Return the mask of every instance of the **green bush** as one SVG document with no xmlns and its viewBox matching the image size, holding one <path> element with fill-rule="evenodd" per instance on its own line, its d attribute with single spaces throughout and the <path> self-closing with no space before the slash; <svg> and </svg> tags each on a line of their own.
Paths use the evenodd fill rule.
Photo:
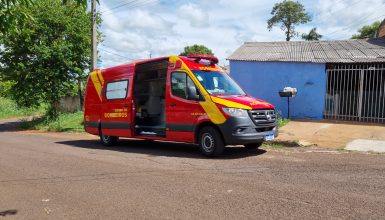
<svg viewBox="0 0 385 220">
<path fill-rule="evenodd" d="M 83 114 L 82 110 L 74 113 L 60 113 L 57 118 L 53 118 L 46 115 L 39 117 L 37 117 L 30 121 L 23 121 L 20 126 L 20 128 L 25 129 L 29 129 L 49 131 L 62 132 L 82 132 L 84 131 L 83 124 Z"/>
<path fill-rule="evenodd" d="M 291 120 L 283 118 L 282 117 L 278 117 L 278 126 L 279 128 L 284 126 Z"/>
<path fill-rule="evenodd" d="M 27 116 L 44 113 L 45 109 L 45 106 L 41 106 L 38 108 L 21 108 L 12 100 L 7 98 L 1 97 L 0 98 L 0 119 L 10 118 L 15 117 Z"/>
</svg>

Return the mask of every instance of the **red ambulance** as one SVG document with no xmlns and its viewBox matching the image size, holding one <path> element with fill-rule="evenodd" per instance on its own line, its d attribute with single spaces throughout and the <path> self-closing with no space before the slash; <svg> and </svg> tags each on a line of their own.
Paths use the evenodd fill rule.
<svg viewBox="0 0 385 220">
<path fill-rule="evenodd" d="M 108 146 L 114 145 L 119 137 L 181 142 L 197 144 L 204 155 L 209 156 L 216 156 L 222 153 L 226 145 L 243 145 L 249 149 L 256 149 L 266 140 L 272 140 L 278 135 L 277 120 L 274 106 L 264 101 L 249 96 L 217 65 L 218 59 L 212 55 L 200 54 L 191 54 L 186 57 L 182 56 L 171 56 L 140 61 L 91 72 L 88 78 L 85 97 L 84 116 L 84 126 L 86 132 L 100 136 L 101 143 Z"/>
</svg>

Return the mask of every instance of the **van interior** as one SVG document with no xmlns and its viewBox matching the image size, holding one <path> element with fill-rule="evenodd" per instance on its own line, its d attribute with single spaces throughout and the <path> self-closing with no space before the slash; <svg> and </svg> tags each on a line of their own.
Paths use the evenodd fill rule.
<svg viewBox="0 0 385 220">
<path fill-rule="evenodd" d="M 136 110 L 135 121 L 135 131 L 137 135 L 160 136 L 164 138 L 166 134 L 165 113 L 165 103 L 166 81 L 168 64 L 168 60 L 160 60 L 162 61 L 151 62 L 137 65 L 134 81 L 134 98 Z"/>
</svg>

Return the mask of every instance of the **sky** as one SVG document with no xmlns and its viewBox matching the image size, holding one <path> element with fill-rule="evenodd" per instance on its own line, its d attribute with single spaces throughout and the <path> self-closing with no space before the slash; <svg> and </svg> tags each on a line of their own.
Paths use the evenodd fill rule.
<svg viewBox="0 0 385 220">
<path fill-rule="evenodd" d="M 160 0 L 99 0 L 100 4 L 97 9 L 100 13 L 103 21 L 100 28 L 103 35 L 103 42 L 98 46 L 99 56 L 98 67 L 105 68 L 141 59 L 145 59 L 171 55 L 177 55 L 182 52 L 185 46 L 190 46 L 194 44 L 204 45 L 211 49 L 220 61 L 219 65 L 228 65 L 226 58 L 245 42 L 260 42 L 285 41 L 285 34 L 278 26 L 269 31 L 267 27 L 267 20 L 271 17 L 270 13 L 273 7 L 279 0 Z M 323 36 L 322 40 L 342 40 L 349 39 L 361 26 L 370 24 L 377 20 L 383 20 L 385 16 L 385 0 L 299 0 L 313 20 L 306 24 L 297 26 L 296 29 L 300 34 L 309 32 L 311 28 L 316 27 L 318 32 Z M 302 39 L 298 37 L 291 40 L 297 41 Z"/>
</svg>

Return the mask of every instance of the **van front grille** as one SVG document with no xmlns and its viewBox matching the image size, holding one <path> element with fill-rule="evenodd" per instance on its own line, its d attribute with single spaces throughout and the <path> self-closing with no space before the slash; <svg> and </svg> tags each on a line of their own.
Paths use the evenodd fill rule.
<svg viewBox="0 0 385 220">
<path fill-rule="evenodd" d="M 276 121 L 276 115 L 275 110 L 271 110 L 271 109 L 269 110 L 250 110 L 249 113 L 250 116 L 256 125 L 265 125 L 269 124 L 270 125 L 275 123 Z"/>
</svg>

